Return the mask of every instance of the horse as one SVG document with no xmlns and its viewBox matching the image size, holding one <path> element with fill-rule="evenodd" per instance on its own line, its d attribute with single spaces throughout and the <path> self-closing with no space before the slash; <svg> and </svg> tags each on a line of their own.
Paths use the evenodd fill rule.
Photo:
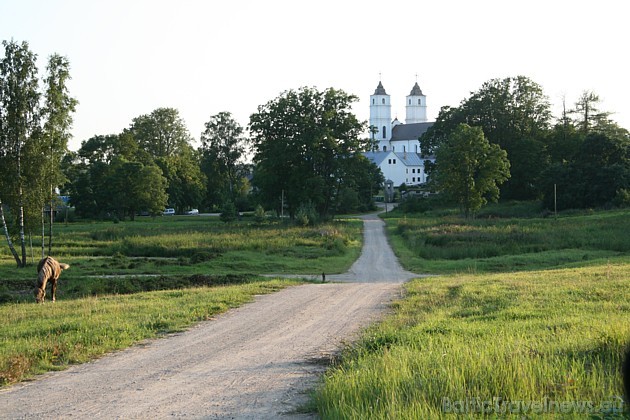
<svg viewBox="0 0 630 420">
<path fill-rule="evenodd" d="M 37 303 L 43 303 L 45 299 L 47 282 L 50 282 L 52 289 L 52 301 L 55 302 L 56 296 L 57 281 L 59 278 L 63 270 L 67 270 L 70 266 L 64 263 L 60 263 L 53 258 L 49 256 L 39 261 L 37 268 L 38 274 L 37 287 L 34 292 L 35 298 Z"/>
</svg>

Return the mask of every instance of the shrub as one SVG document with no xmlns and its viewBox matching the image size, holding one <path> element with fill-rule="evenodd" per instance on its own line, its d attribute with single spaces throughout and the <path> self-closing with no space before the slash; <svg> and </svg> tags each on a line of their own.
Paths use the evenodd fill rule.
<svg viewBox="0 0 630 420">
<path fill-rule="evenodd" d="M 224 204 L 222 209 L 221 211 L 220 218 L 222 221 L 227 223 L 232 222 L 237 219 L 237 210 L 233 202 L 229 201 Z"/>
<path fill-rule="evenodd" d="M 254 214 L 254 220 L 256 224 L 262 224 L 266 221 L 266 216 L 264 208 L 259 204 L 255 209 Z"/>
<path fill-rule="evenodd" d="M 315 225 L 318 220 L 317 214 L 313 205 L 310 201 L 306 203 L 302 203 L 298 209 L 295 216 L 295 222 L 299 225 L 305 227 L 311 225 Z"/>
</svg>

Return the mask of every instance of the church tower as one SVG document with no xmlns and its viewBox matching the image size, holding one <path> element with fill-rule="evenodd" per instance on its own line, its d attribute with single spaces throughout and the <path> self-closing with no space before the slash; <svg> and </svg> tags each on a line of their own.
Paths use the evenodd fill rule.
<svg viewBox="0 0 630 420">
<path fill-rule="evenodd" d="M 417 82 L 416 82 L 412 89 L 410 93 L 406 98 L 406 124 L 418 123 L 427 122 L 426 100 L 426 96 L 422 92 Z"/>
<path fill-rule="evenodd" d="M 391 137 L 392 126 L 390 96 L 386 92 L 380 80 L 379 83 L 373 95 L 370 96 L 370 125 L 374 131 L 373 138 L 381 145 L 386 141 L 385 148 Z M 379 146 L 379 150 L 383 150 L 383 146 Z M 371 133 L 369 137 L 373 137 Z"/>
</svg>

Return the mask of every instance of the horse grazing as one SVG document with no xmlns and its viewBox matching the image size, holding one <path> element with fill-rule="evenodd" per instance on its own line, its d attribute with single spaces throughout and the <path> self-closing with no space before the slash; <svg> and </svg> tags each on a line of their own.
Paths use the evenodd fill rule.
<svg viewBox="0 0 630 420">
<path fill-rule="evenodd" d="M 34 292 L 37 303 L 42 303 L 45 299 L 47 283 L 50 281 L 52 289 L 52 301 L 55 303 L 57 283 L 62 271 L 71 267 L 68 264 L 60 263 L 51 257 L 46 257 L 39 261 L 37 268 L 38 276 L 37 287 Z"/>
</svg>

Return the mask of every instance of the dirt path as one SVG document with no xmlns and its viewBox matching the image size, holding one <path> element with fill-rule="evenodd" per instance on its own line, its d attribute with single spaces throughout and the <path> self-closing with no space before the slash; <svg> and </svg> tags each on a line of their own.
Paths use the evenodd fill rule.
<svg viewBox="0 0 630 420">
<path fill-rule="evenodd" d="M 93 362 L 73 367 L 65 371 L 48 374 L 37 380 L 17 385 L 0 392 L 0 418 L 53 418 L 66 417 L 89 418 L 154 418 L 187 416 L 195 418 L 241 418 L 262 419 L 279 417 L 306 418 L 310 415 L 295 414 L 295 409 L 307 399 L 305 392 L 314 386 L 325 367 L 323 361 L 360 330 L 381 315 L 391 299 L 400 293 L 400 282 L 415 276 L 402 270 L 395 259 L 384 235 L 382 221 L 374 216 L 365 218 L 363 254 L 347 274 L 328 276 L 328 280 L 341 281 L 345 283 L 311 284 L 289 288 L 274 294 L 257 297 L 255 302 L 229 312 L 212 321 L 202 323 L 188 331 L 107 356 Z"/>
</svg>

